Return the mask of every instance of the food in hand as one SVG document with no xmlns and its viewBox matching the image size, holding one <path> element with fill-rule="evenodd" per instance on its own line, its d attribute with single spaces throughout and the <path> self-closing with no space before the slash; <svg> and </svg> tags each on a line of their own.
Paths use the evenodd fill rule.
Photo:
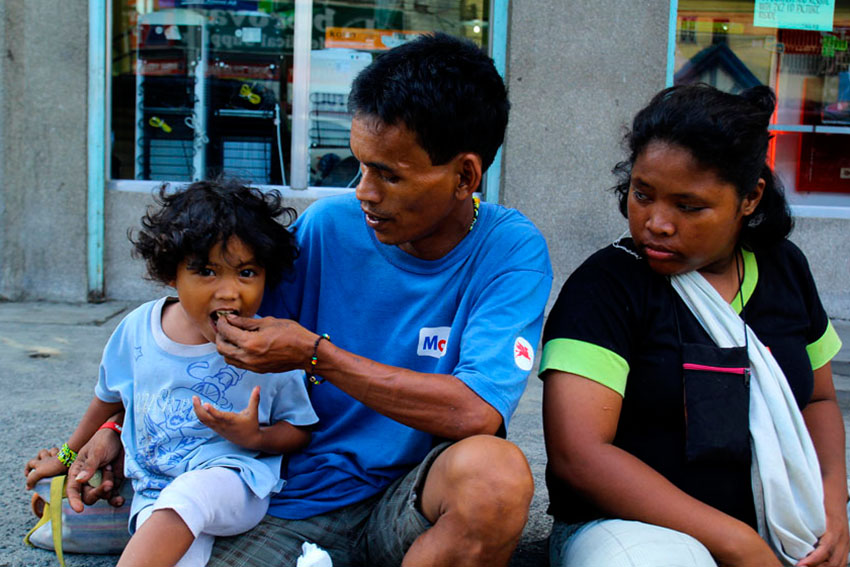
<svg viewBox="0 0 850 567">
<path fill-rule="evenodd" d="M 101 485 L 103 479 L 101 470 L 97 469 L 88 481 L 88 483 L 91 487 L 96 488 Z"/>
</svg>

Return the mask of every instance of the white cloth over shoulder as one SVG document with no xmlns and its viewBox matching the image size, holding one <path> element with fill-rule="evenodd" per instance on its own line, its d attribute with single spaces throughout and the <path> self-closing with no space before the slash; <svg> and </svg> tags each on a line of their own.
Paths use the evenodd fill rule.
<svg viewBox="0 0 850 567">
<path fill-rule="evenodd" d="M 753 488 L 760 533 L 784 562 L 792 565 L 812 551 L 818 539 L 826 530 L 822 477 L 814 446 L 794 397 L 782 370 L 770 352 L 732 308 L 697 271 L 671 277 L 674 288 L 715 343 L 722 348 L 745 345 L 744 328 L 751 367 L 749 418 L 753 460 L 752 467 Z"/>
</svg>

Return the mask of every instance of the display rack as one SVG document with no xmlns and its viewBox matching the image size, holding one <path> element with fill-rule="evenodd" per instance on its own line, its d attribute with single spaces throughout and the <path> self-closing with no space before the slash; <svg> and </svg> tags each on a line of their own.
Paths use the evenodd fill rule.
<svg viewBox="0 0 850 567">
<path fill-rule="evenodd" d="M 201 179 L 206 169 L 204 145 L 206 127 L 206 114 L 203 107 L 205 96 L 206 42 L 207 44 L 206 18 L 194 12 L 186 10 L 170 10 L 139 15 L 138 21 L 138 39 L 136 73 L 135 179 L 164 179 L 178 181 L 189 181 Z"/>
<path fill-rule="evenodd" d="M 249 11 L 224 12 L 212 21 L 203 15 L 189 10 L 175 9 L 139 15 L 136 76 L 135 178 L 149 180 L 195 181 L 223 173 L 256 184 L 285 183 L 281 129 L 286 127 L 280 108 L 280 80 L 285 67 L 283 54 L 280 48 L 282 31 L 269 14 Z"/>
<path fill-rule="evenodd" d="M 358 170 L 358 166 L 349 149 L 352 116 L 348 111 L 347 102 L 352 83 L 357 74 L 372 62 L 371 53 L 342 48 L 314 50 L 310 53 L 311 76 L 309 95 L 309 128 L 308 132 L 311 177 L 310 184 L 316 186 L 348 186 Z"/>
</svg>

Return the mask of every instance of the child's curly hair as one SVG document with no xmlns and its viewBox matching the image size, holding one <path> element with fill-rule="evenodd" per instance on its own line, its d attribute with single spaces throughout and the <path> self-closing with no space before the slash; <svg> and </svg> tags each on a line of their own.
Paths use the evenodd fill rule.
<svg viewBox="0 0 850 567">
<path fill-rule="evenodd" d="M 178 191 L 172 193 L 164 183 L 155 199 L 157 206 L 150 206 L 141 220 L 142 228 L 134 239 L 132 229 L 128 235 L 134 246 L 133 256 L 143 258 L 146 262 L 148 277 L 153 280 L 168 285 L 176 279 L 177 268 L 180 261 L 187 260 L 189 267 L 199 269 L 207 263 L 209 251 L 218 243 L 226 243 L 234 235 L 253 251 L 256 261 L 266 271 L 266 286 L 272 286 L 280 282 L 285 272 L 291 268 L 298 252 L 294 236 L 286 227 L 296 218 L 296 210 L 283 206 L 281 194 L 276 191 L 263 192 L 232 179 L 218 179 L 207 181 L 197 181 Z M 285 215 L 285 226 L 275 219 Z"/>
</svg>

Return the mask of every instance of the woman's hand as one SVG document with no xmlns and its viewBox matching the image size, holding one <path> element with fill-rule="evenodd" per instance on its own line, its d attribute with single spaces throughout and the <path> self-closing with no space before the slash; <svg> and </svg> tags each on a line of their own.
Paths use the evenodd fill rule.
<svg viewBox="0 0 850 567">
<path fill-rule="evenodd" d="M 814 550 L 795 565 L 802 567 L 845 567 L 848 562 L 848 554 L 850 554 L 850 529 L 848 529 L 848 520 L 845 507 L 843 513 L 839 511 L 833 514 L 827 513 L 826 531 L 819 540 Z"/>
<path fill-rule="evenodd" d="M 40 479 L 64 474 L 69 470 L 57 457 L 59 449 L 55 447 L 48 449 L 43 449 L 39 451 L 36 457 L 28 461 L 25 468 L 26 484 L 26 489 L 31 490 Z"/>
<path fill-rule="evenodd" d="M 66 486 L 66 492 L 70 507 L 77 512 L 83 512 L 84 504 L 92 504 L 99 499 L 107 499 L 112 506 L 119 507 L 124 503 L 124 498 L 117 493 L 123 478 L 123 453 L 120 438 L 112 429 L 99 429 L 80 450 L 75 461 L 68 470 L 68 478 Z M 98 469 L 102 469 L 102 480 L 98 487 L 89 486 L 88 482 Z"/>
<path fill-rule="evenodd" d="M 809 402 L 802 412 L 817 454 L 823 479 L 826 532 L 819 538 L 815 550 L 798 562 L 797 566 L 816 567 L 846 567 L 850 547 L 850 535 L 848 531 L 847 502 L 847 476 L 845 464 L 845 436 L 844 425 L 832 378 L 831 364 L 827 363 L 814 371 L 814 386 Z"/>
</svg>

